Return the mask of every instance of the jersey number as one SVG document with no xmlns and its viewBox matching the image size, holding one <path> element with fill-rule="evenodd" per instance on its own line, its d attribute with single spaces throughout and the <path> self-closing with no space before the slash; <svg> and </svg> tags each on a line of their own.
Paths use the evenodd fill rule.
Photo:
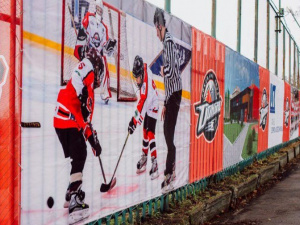
<svg viewBox="0 0 300 225">
<path fill-rule="evenodd" d="M 81 62 L 78 67 L 80 71 L 81 70 L 82 70 L 85 65 L 83 62 Z"/>
</svg>

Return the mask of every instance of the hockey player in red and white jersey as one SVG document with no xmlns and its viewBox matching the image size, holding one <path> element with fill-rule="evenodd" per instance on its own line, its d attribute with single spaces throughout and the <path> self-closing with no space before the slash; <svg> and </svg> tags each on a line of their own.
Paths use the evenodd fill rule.
<svg viewBox="0 0 300 225">
<path fill-rule="evenodd" d="M 152 180 L 157 178 L 159 176 L 158 171 L 157 157 L 157 153 L 155 137 L 155 130 L 157 119 L 159 107 L 158 100 L 158 95 L 155 84 L 152 78 L 152 74 L 150 74 L 147 68 L 147 64 L 143 63 L 143 59 L 139 56 L 136 56 L 134 60 L 133 69 L 132 73 L 136 80 L 136 84 L 140 91 L 140 98 L 135 111 L 135 115 L 131 119 L 129 123 L 128 130 L 129 133 L 132 134 L 136 128 L 137 125 L 141 125 L 143 122 L 143 145 L 141 158 L 137 164 L 137 174 L 144 172 L 146 170 L 148 150 L 150 148 L 152 167 L 149 173 Z"/>
<path fill-rule="evenodd" d="M 107 60 L 103 53 L 105 53 L 110 56 L 114 52 L 116 44 L 116 40 L 111 40 L 108 35 L 108 29 L 106 25 L 102 20 L 103 12 L 103 0 L 95 0 L 95 5 L 96 11 L 93 13 L 88 11 L 87 13 L 82 21 L 82 26 L 79 30 L 76 44 L 74 52 L 74 56 L 79 60 L 81 60 L 85 57 L 85 53 L 91 48 L 95 48 L 102 57 L 103 63 L 105 67 L 105 75 L 100 85 L 100 95 L 102 99 L 107 104 L 110 98 L 112 97 L 110 89 L 110 81 Z"/>
<path fill-rule="evenodd" d="M 75 223 L 89 216 L 89 206 L 84 203 L 85 194 L 81 189 L 82 184 L 83 170 L 87 154 L 87 150 L 86 139 L 89 142 L 95 156 L 100 156 L 102 149 L 98 139 L 96 131 L 93 131 L 92 125 L 92 121 L 94 105 L 94 89 L 100 85 L 100 77 L 103 72 L 103 64 L 101 59 L 95 49 L 91 48 L 84 59 L 77 65 L 72 74 L 72 77 L 64 89 L 60 89 L 58 96 L 54 119 L 54 126 L 58 137 L 64 152 L 65 158 L 71 157 L 71 169 L 69 186 L 66 193 L 66 200 L 64 207 L 69 208 L 69 224 Z"/>
</svg>

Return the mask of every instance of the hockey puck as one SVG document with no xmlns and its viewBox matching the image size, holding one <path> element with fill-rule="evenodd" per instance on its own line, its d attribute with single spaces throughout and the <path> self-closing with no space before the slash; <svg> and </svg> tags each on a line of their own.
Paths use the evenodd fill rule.
<svg viewBox="0 0 300 225">
<path fill-rule="evenodd" d="M 50 196 L 47 201 L 47 204 L 49 208 L 52 208 L 54 204 L 54 199 Z"/>
</svg>

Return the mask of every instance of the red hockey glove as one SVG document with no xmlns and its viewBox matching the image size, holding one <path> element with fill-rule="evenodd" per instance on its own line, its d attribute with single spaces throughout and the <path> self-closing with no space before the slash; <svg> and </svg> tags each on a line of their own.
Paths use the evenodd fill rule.
<svg viewBox="0 0 300 225">
<path fill-rule="evenodd" d="M 129 122 L 128 131 L 130 134 L 134 134 L 133 133 L 135 130 L 136 126 L 136 122 L 134 118 L 132 117 L 131 121 Z"/>
<path fill-rule="evenodd" d="M 89 142 L 92 148 L 93 153 L 96 157 L 100 155 L 102 151 L 102 149 L 97 136 L 97 132 L 94 130 L 92 134 L 88 139 Z"/>
</svg>

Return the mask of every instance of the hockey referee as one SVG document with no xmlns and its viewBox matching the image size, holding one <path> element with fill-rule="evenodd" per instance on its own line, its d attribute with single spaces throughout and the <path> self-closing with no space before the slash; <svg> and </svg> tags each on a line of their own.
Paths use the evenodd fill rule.
<svg viewBox="0 0 300 225">
<path fill-rule="evenodd" d="M 165 94 L 164 106 L 162 110 L 162 114 L 161 117 L 164 122 L 164 134 L 168 150 L 166 162 L 166 169 L 164 172 L 165 178 L 161 186 L 163 192 L 167 192 L 173 189 L 172 181 L 174 180 L 175 176 L 176 148 L 174 144 L 174 136 L 176 123 L 181 101 L 182 95 L 182 82 L 180 74 L 179 66 L 179 56 L 177 50 L 176 44 L 174 43 L 173 38 L 166 28 L 166 22 L 164 16 L 164 10 L 157 8 L 154 15 L 154 24 L 156 28 L 158 38 L 163 44 L 163 66 L 161 66 L 161 74 L 164 78 Z"/>
</svg>

